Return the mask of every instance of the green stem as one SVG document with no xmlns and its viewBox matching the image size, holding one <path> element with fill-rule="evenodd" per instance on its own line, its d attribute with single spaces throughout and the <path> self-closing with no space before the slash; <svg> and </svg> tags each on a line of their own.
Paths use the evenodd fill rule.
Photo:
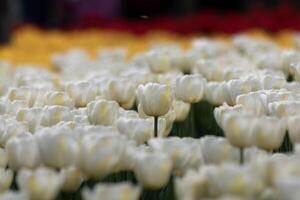
<svg viewBox="0 0 300 200">
<path fill-rule="evenodd" d="M 243 165 L 244 161 L 244 149 L 242 148 L 240 148 L 240 164 Z"/>
<path fill-rule="evenodd" d="M 154 137 L 157 137 L 158 135 L 158 116 L 155 116 L 154 119 Z"/>
</svg>

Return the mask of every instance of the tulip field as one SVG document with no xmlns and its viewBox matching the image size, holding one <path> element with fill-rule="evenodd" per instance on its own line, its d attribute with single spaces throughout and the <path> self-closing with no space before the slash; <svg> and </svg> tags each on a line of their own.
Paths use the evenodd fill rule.
<svg viewBox="0 0 300 200">
<path fill-rule="evenodd" d="M 0 48 L 0 200 L 279 200 L 300 200 L 300 121 L 300 37 L 297 33 L 287 32 L 280 35 L 271 35 L 257 31 L 234 35 L 189 36 L 185 37 L 161 32 L 138 36 L 96 30 L 79 32 L 45 32 L 30 28 L 15 32 L 13 44 Z"/>
</svg>

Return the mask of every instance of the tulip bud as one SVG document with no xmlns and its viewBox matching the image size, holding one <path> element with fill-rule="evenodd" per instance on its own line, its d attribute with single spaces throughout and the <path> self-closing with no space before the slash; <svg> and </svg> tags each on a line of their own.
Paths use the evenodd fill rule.
<svg viewBox="0 0 300 200">
<path fill-rule="evenodd" d="M 214 105 L 220 105 L 224 103 L 229 101 L 230 97 L 228 93 L 228 89 L 226 83 L 224 82 L 208 82 L 206 85 L 205 95 L 205 99 L 210 103 Z"/>
<path fill-rule="evenodd" d="M 117 125 L 117 127 L 120 133 L 124 134 L 129 137 L 128 138 L 133 140 L 137 142 L 137 144 L 142 144 L 146 142 L 152 137 L 153 137 L 154 129 L 154 127 L 152 121 L 145 119 L 137 119 L 131 118 L 133 119 L 127 118 L 119 118 L 116 123 Z"/>
<path fill-rule="evenodd" d="M 31 136 L 32 137 L 26 137 L 14 138 L 8 141 L 6 145 L 6 149 L 9 167 L 16 171 L 22 168 L 28 168 L 32 169 L 35 168 L 40 165 L 40 155 L 38 145 L 35 137 Z"/>
<path fill-rule="evenodd" d="M 88 82 L 80 81 L 82 82 L 76 82 L 68 83 L 66 86 L 66 91 L 69 96 L 74 100 L 76 108 L 77 107 L 85 107 L 87 104 L 95 99 L 97 94 L 96 89 L 93 85 Z"/>
<path fill-rule="evenodd" d="M 300 113 L 300 101 L 278 101 L 280 102 L 276 102 L 270 103 L 268 105 L 269 113 L 278 117 L 285 117 L 293 115 L 299 115 Z"/>
<path fill-rule="evenodd" d="M 228 112 L 230 113 L 225 114 L 224 118 L 224 122 L 222 123 L 224 132 L 226 137 L 231 144 L 236 147 L 243 148 L 248 147 L 252 145 L 252 138 L 255 121 L 255 118 L 252 116 L 244 114 L 240 114 L 234 113 Z"/>
<path fill-rule="evenodd" d="M 72 120 L 72 116 L 71 115 L 70 110 L 68 107 L 60 106 L 46 106 L 44 109 L 44 111 L 41 120 L 41 125 L 49 127 L 54 125 L 62 121 L 70 121 Z"/>
<path fill-rule="evenodd" d="M 91 178 L 101 178 L 113 172 L 119 163 L 122 155 L 125 148 L 124 143 L 124 139 L 117 135 L 116 136 L 108 135 L 91 134 L 83 137 L 80 142 L 80 169 Z"/>
<path fill-rule="evenodd" d="M 11 170 L 7 169 L 0 168 L 0 193 L 6 192 L 10 187 L 13 180 L 13 172 Z"/>
<path fill-rule="evenodd" d="M 0 145 L 3 147 L 5 147 L 6 143 L 11 139 L 15 137 L 23 136 L 27 136 L 32 134 L 28 133 L 28 129 L 27 124 L 23 123 L 25 122 L 20 122 L 10 121 L 4 122 L 4 124 L 5 125 L 1 124 L 4 121 L 0 122 L 0 123 L 0 125 L 5 127 L 3 132 L 1 133 L 4 135 L 0 136 Z"/>
<path fill-rule="evenodd" d="M 203 164 L 203 160 L 201 150 L 199 145 L 195 143 L 188 142 L 183 139 L 182 139 L 175 137 L 169 137 L 171 138 L 166 138 L 164 139 L 160 138 L 150 139 L 149 144 L 155 151 L 159 152 L 163 152 L 169 155 L 173 162 L 173 166 L 174 170 L 177 175 L 181 175 L 185 173 L 188 169 L 196 169 Z"/>
<path fill-rule="evenodd" d="M 25 122 L 28 124 L 28 128 L 31 133 L 35 133 L 36 130 L 39 125 L 40 127 L 41 121 L 41 119 L 43 114 L 43 110 L 44 109 L 35 107 L 33 108 L 24 108 L 19 110 L 16 115 L 16 119 L 21 122 Z"/>
<path fill-rule="evenodd" d="M 201 149 L 203 156 L 205 164 L 214 164 L 218 165 L 218 164 L 226 162 L 238 162 L 239 160 L 239 150 L 230 145 L 230 144 L 225 138 L 213 136 L 204 136 L 204 137 L 200 139 Z"/>
<path fill-rule="evenodd" d="M 189 113 L 191 106 L 189 103 L 186 103 L 182 101 L 174 100 L 172 104 L 172 110 L 174 110 L 176 115 L 176 119 L 175 120 L 176 122 L 180 122 L 184 121 L 187 117 Z"/>
<path fill-rule="evenodd" d="M 257 119 L 254 125 L 253 137 L 253 142 L 257 147 L 268 151 L 273 150 L 275 150 L 279 148 L 283 142 L 286 131 L 286 124 L 285 120 L 274 117 L 265 117 L 265 116 L 258 119 Z"/>
<path fill-rule="evenodd" d="M 119 183 L 113 184 L 109 183 L 105 184 L 101 183 L 97 184 L 92 190 L 87 188 L 84 188 L 82 195 L 84 200 L 94 200 L 98 199 L 105 200 L 138 200 L 141 192 L 141 190 L 139 186 L 135 186 L 128 182 L 122 182 L 124 183 Z"/>
<path fill-rule="evenodd" d="M 1 148 L 0 149 L 0 168 L 6 168 L 7 164 L 7 155 L 6 150 L 5 150 Z"/>
<path fill-rule="evenodd" d="M 247 111 L 252 113 L 258 116 L 265 115 L 267 114 L 267 106 L 266 97 L 265 95 L 253 92 L 249 92 L 251 93 L 239 95 L 236 99 L 236 103 L 239 104 L 243 105 L 243 106 Z"/>
<path fill-rule="evenodd" d="M 61 178 L 59 175 L 59 173 L 47 168 L 39 168 L 33 171 L 27 169 L 23 169 L 18 173 L 17 178 L 17 182 L 20 189 L 28 194 L 31 200 L 50 200 L 55 199 L 55 198 L 58 194 L 60 190 L 61 184 Z"/>
<path fill-rule="evenodd" d="M 79 148 L 77 140 L 69 128 L 63 127 L 54 127 L 50 128 L 45 128 L 41 130 L 37 133 L 37 140 L 38 140 L 41 157 L 45 165 L 56 168 L 60 168 L 68 166 L 72 166 L 77 164 L 79 153 Z"/>
<path fill-rule="evenodd" d="M 147 152 L 140 152 L 136 155 L 134 168 L 133 170 L 136 176 L 139 183 L 143 185 L 143 187 L 154 189 L 158 189 L 164 187 L 168 182 L 171 174 L 172 168 L 172 164 L 173 166 L 171 159 L 166 155 L 160 152 L 151 152 L 153 153 Z"/>
<path fill-rule="evenodd" d="M 193 74 L 195 75 L 187 75 L 180 77 L 179 76 L 176 80 L 175 90 L 175 94 L 178 99 L 188 103 L 196 103 L 200 101 L 204 95 L 206 80 L 201 76 L 197 74 Z"/>
<path fill-rule="evenodd" d="M 117 102 L 122 107 L 126 109 L 130 109 L 133 105 L 135 100 L 135 96 L 136 84 L 135 85 L 132 81 L 125 79 L 117 80 L 119 79 L 111 79 L 104 88 L 102 92 L 104 94 L 105 98 L 109 100 L 113 100 Z"/>
<path fill-rule="evenodd" d="M 62 178 L 62 191 L 65 192 L 76 192 L 76 190 L 78 190 L 83 180 L 83 176 L 81 172 L 76 168 L 71 166 L 71 167 L 61 169 L 60 174 Z"/>
<path fill-rule="evenodd" d="M 158 117 L 166 114 L 170 109 L 172 103 L 173 97 L 172 91 L 170 87 L 166 85 L 162 85 L 154 83 L 147 83 L 149 84 L 139 86 L 137 92 L 138 101 L 140 102 L 142 108 L 146 115 Z"/>
<path fill-rule="evenodd" d="M 44 105 L 56 105 L 65 106 L 71 108 L 73 108 L 75 103 L 74 104 L 74 100 L 69 97 L 65 92 L 55 91 L 51 92 L 48 92 L 44 97 Z"/>
<path fill-rule="evenodd" d="M 292 116 L 288 117 L 287 122 L 288 132 L 290 140 L 295 144 L 296 143 L 300 143 L 300 125 L 299 121 L 300 119 L 300 115 L 295 115 L 297 116 Z"/>
<path fill-rule="evenodd" d="M 87 107 L 87 111 L 88 117 L 91 123 L 91 124 L 100 125 L 112 125 L 115 121 L 117 118 L 119 114 L 119 106 L 115 101 L 97 100 L 98 101 L 93 101 L 88 104 Z"/>
</svg>

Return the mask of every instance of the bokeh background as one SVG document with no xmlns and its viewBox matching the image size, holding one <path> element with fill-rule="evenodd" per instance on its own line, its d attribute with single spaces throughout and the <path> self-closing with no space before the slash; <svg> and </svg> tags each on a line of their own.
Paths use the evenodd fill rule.
<svg viewBox="0 0 300 200">
<path fill-rule="evenodd" d="M 60 29 L 64 30 L 75 29 L 96 28 L 111 29 L 132 32 L 136 34 L 142 34 L 153 29 L 165 30 L 182 34 L 188 34 L 198 32 L 208 33 L 217 32 L 233 33 L 252 28 L 260 28 L 272 32 L 285 29 L 300 30 L 300 18 L 298 13 L 300 6 L 300 1 L 294 0 L 190 0 L 0 0 L 0 43 L 4 44 L 10 41 L 12 31 L 19 27 L 29 24 L 37 26 L 44 29 Z"/>
</svg>

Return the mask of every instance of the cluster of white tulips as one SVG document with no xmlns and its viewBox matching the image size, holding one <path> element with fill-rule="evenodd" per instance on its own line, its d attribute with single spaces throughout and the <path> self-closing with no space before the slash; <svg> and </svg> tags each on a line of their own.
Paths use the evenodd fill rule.
<svg viewBox="0 0 300 200">
<path fill-rule="evenodd" d="M 147 52 L 141 53 L 129 60 L 125 49 L 100 51 L 98 59 L 91 59 L 85 51 L 76 48 L 68 53 L 53 55 L 54 72 L 28 66 L 14 70 L 5 62 L 0 63 L 0 200 L 50 200 L 61 199 L 108 200 L 166 199 L 191 200 L 209 199 L 228 200 L 298 200 L 300 195 L 300 147 L 296 144 L 300 142 L 300 83 L 300 51 L 281 49 L 274 42 L 256 40 L 244 35 L 234 36 L 231 44 L 209 39 L 200 39 L 193 41 L 192 48 L 186 51 L 175 45 L 156 46 Z M 217 133 L 196 129 L 197 124 L 206 120 L 212 120 L 223 132 L 225 137 L 217 136 Z M 204 102 L 216 108 L 210 113 L 202 113 L 196 106 Z M 187 127 L 179 137 L 176 131 L 177 126 Z M 190 132 L 195 130 L 200 133 L 195 134 Z"/>
</svg>

